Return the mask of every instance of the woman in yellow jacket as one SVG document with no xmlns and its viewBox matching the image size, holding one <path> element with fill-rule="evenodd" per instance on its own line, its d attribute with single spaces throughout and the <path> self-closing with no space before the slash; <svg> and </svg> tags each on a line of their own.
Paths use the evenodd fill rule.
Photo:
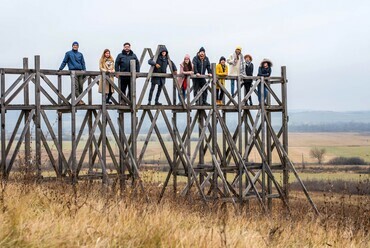
<svg viewBox="0 0 370 248">
<path fill-rule="evenodd" d="M 223 86 L 225 87 L 225 78 L 228 74 L 228 67 L 226 64 L 226 58 L 222 56 L 219 61 L 219 62 L 216 66 L 216 74 L 218 78 L 218 82 Z M 222 105 L 223 103 L 222 104 L 224 93 L 223 91 L 217 84 L 216 89 L 216 100 L 217 105 Z"/>
<path fill-rule="evenodd" d="M 114 61 L 113 57 L 112 57 L 109 49 L 105 49 L 103 53 L 99 62 L 99 68 L 101 72 L 111 72 L 111 73 L 115 72 L 114 65 Z M 105 88 L 104 92 L 106 96 L 106 103 L 109 104 L 113 104 L 110 100 L 114 91 L 113 87 L 111 85 L 107 80 L 106 82 Z M 99 86 L 99 93 L 103 93 L 103 84 L 102 79 L 100 79 Z M 113 75 L 109 78 L 114 82 L 114 77 Z"/>
</svg>

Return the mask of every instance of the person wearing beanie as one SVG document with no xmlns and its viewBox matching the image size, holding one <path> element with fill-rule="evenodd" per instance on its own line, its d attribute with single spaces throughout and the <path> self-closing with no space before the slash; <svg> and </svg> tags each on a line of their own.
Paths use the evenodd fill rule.
<svg viewBox="0 0 370 248">
<path fill-rule="evenodd" d="M 205 50 L 202 46 L 197 54 L 193 59 L 193 64 L 194 72 L 196 75 L 198 77 L 202 75 L 205 75 L 206 71 L 208 72 L 208 76 L 212 77 L 212 72 L 210 66 L 210 62 L 208 58 L 205 54 Z M 195 97 L 203 86 L 207 84 L 207 82 L 205 78 L 194 78 L 193 80 L 194 96 Z M 207 90 L 203 91 L 202 96 L 197 100 L 197 104 L 200 105 L 205 105 L 209 106 L 210 105 L 207 101 L 208 90 L 206 89 Z"/>
<path fill-rule="evenodd" d="M 149 65 L 154 66 L 153 74 L 154 73 L 167 73 L 167 66 L 171 67 L 172 65 L 172 70 L 175 75 L 177 74 L 177 69 L 175 65 L 168 57 L 168 51 L 165 46 L 161 46 L 159 50 L 159 54 L 157 60 L 150 59 L 148 62 Z M 162 105 L 159 101 L 159 99 L 162 89 L 165 84 L 165 77 L 154 77 L 154 75 L 151 79 L 151 87 L 149 93 L 148 105 L 151 105 L 151 102 L 155 87 L 155 85 L 158 85 L 157 93 L 155 97 L 155 105 Z"/>
<path fill-rule="evenodd" d="M 60 64 L 59 70 L 63 70 L 66 65 L 68 65 L 68 70 L 84 71 L 86 70 L 84 58 L 83 54 L 78 51 L 79 45 L 80 44 L 76 41 L 75 40 L 72 44 L 72 50 L 71 50 L 67 52 L 66 53 L 61 65 Z M 83 75 L 79 75 L 76 77 L 75 84 L 75 93 L 76 99 L 83 91 L 83 85 L 85 76 Z M 81 100 L 78 104 L 81 105 L 85 103 Z"/>
<path fill-rule="evenodd" d="M 123 48 L 122 52 L 117 55 L 115 63 L 115 71 L 118 72 L 131 72 L 130 63 L 131 59 L 136 61 L 136 69 L 135 67 L 136 72 L 139 72 L 140 68 L 140 64 L 138 59 L 134 52 L 131 49 L 131 45 L 128 41 L 123 44 Z M 121 91 L 131 100 L 131 77 L 129 76 L 119 76 L 119 83 Z M 127 89 L 128 87 L 128 93 L 127 91 L 126 93 Z"/>
<path fill-rule="evenodd" d="M 270 77 L 272 71 L 271 68 L 273 65 L 273 63 L 268 59 L 263 59 L 263 60 L 260 65 L 257 76 L 263 77 L 265 78 Z M 258 86 L 258 98 L 260 103 L 261 103 L 261 82 Z M 267 87 L 264 87 L 264 99 L 265 101 L 268 93 Z"/>
<path fill-rule="evenodd" d="M 241 52 L 242 52 L 242 48 L 239 46 L 237 46 L 234 53 L 230 55 L 228 59 L 227 58 L 227 63 L 228 63 L 230 67 L 229 69 L 230 73 L 229 75 L 232 76 L 239 76 L 240 74 L 241 69 L 244 65 L 243 56 Z M 231 79 L 231 95 L 234 96 L 235 88 L 235 79 Z"/>
<path fill-rule="evenodd" d="M 188 54 L 186 54 L 183 61 L 180 65 L 180 77 L 178 77 L 178 85 L 181 91 L 179 94 L 179 105 L 182 105 L 180 95 L 180 93 L 183 95 L 184 101 L 186 97 L 187 86 L 189 85 L 189 76 L 190 76 L 194 73 L 193 69 L 193 65 L 190 59 L 190 55 Z"/>
<path fill-rule="evenodd" d="M 245 62 L 243 68 L 242 66 L 241 75 L 244 76 L 253 76 L 254 64 L 253 66 L 252 60 L 252 56 L 248 54 L 244 56 L 244 58 Z M 251 79 L 243 79 L 241 86 L 242 88 L 244 85 L 244 96 L 246 96 L 252 86 L 253 80 Z M 253 105 L 252 101 L 252 97 L 250 95 L 249 100 L 251 106 Z M 246 100 L 245 105 L 248 105 Z"/>
<path fill-rule="evenodd" d="M 225 78 L 228 74 L 228 67 L 226 64 L 226 58 L 222 56 L 219 61 L 219 62 L 216 66 L 216 74 L 218 78 L 218 82 L 224 87 L 225 87 Z M 218 84 L 216 86 L 216 101 L 217 105 L 221 105 L 224 103 L 222 103 L 224 95 L 224 91 L 222 90 Z"/>
</svg>

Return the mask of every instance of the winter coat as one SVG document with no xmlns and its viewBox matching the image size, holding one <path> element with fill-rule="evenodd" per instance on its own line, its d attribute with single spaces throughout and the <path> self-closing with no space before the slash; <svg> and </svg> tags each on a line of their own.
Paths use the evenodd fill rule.
<svg viewBox="0 0 370 248">
<path fill-rule="evenodd" d="M 185 90 L 187 85 L 183 85 L 184 81 L 186 77 L 193 74 L 194 72 L 194 67 L 193 63 L 192 66 L 193 70 L 191 71 L 184 71 L 184 62 L 180 64 L 180 77 L 177 78 L 178 85 L 181 89 L 182 86 Z M 189 63 L 191 63 L 190 60 Z"/>
<path fill-rule="evenodd" d="M 172 66 L 172 68 L 174 72 L 178 72 L 177 71 L 176 65 L 168 58 L 168 50 L 165 48 L 161 48 L 159 51 L 159 55 L 156 61 L 156 62 L 152 59 L 151 58 L 148 62 L 149 65 L 154 66 L 153 74 L 154 73 L 166 73 L 167 71 L 167 66 L 169 66 L 171 62 Z M 151 81 L 153 84 L 164 84 L 165 82 L 165 78 L 163 77 L 153 77 L 152 76 Z M 160 54 L 164 51 L 166 51 L 166 56 L 164 57 Z M 158 68 L 154 65 L 158 64 L 161 66 Z"/>
<path fill-rule="evenodd" d="M 253 76 L 254 66 L 252 62 L 249 63 L 249 65 L 245 62 L 243 67 L 244 69 L 245 70 L 241 70 L 241 75 L 246 76 Z M 244 82 L 250 82 L 250 83 L 254 81 L 251 79 L 244 79 Z"/>
<path fill-rule="evenodd" d="M 124 51 L 117 56 L 115 63 L 115 71 L 118 72 L 131 72 L 130 67 L 130 62 L 131 60 L 135 60 L 136 62 L 136 72 L 139 72 L 140 70 L 140 65 L 139 61 L 137 57 L 133 52 L 131 49 L 130 52 L 128 54 Z"/>
<path fill-rule="evenodd" d="M 244 65 L 243 55 L 241 54 L 239 54 L 239 58 L 237 61 L 236 58 L 238 58 L 238 57 L 234 51 L 233 55 L 232 53 L 227 60 L 227 62 L 230 66 L 229 71 L 229 75 L 232 76 L 239 76 L 241 72 L 241 69 Z"/>
<path fill-rule="evenodd" d="M 103 58 L 105 59 L 101 59 L 99 64 L 99 68 L 101 72 L 105 72 L 113 70 L 114 73 L 114 60 L 111 58 Z M 105 92 L 104 92 L 105 94 L 109 93 L 109 87 L 110 85 L 108 81 L 106 81 Z M 102 93 L 102 89 L 103 85 L 102 79 L 100 79 L 99 82 L 99 93 Z M 110 92 L 114 93 L 114 89 L 111 85 L 111 90 Z M 111 76 L 110 78 L 114 83 L 114 76 Z"/>
<path fill-rule="evenodd" d="M 225 78 L 228 74 L 228 67 L 225 63 L 224 69 L 222 65 L 222 63 L 221 65 L 220 63 L 216 65 L 216 75 L 218 76 L 218 80 L 224 87 L 225 85 Z M 216 88 L 218 89 L 220 88 L 217 84 Z"/>
<path fill-rule="evenodd" d="M 207 70 L 210 75 L 212 72 L 210 66 L 210 62 L 207 56 L 206 55 L 202 61 L 198 55 L 194 57 L 192 62 L 194 66 L 193 65 L 194 73 L 195 74 L 197 74 L 198 73 L 202 75 L 205 75 L 206 71 Z"/>
<path fill-rule="evenodd" d="M 81 70 L 85 71 L 86 70 L 85 63 L 84 59 L 83 54 L 75 50 L 71 50 L 71 51 L 66 52 L 65 56 L 59 70 L 63 70 L 66 65 L 68 65 L 68 69 L 71 70 Z"/>
<path fill-rule="evenodd" d="M 258 75 L 256 76 L 270 77 L 271 73 L 271 67 L 265 68 L 261 66 L 260 66 L 258 71 Z"/>
</svg>

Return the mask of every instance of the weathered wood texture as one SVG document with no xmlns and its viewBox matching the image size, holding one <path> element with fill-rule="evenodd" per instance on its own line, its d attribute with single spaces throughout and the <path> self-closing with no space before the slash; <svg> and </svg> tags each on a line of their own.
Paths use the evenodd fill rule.
<svg viewBox="0 0 370 248">
<path fill-rule="evenodd" d="M 123 195 L 130 180 L 132 186 L 146 195 L 145 184 L 141 178 L 141 171 L 150 142 L 157 142 L 168 165 L 168 173 L 163 183 L 159 199 L 163 197 L 172 179 L 174 197 L 191 195 L 201 198 L 206 205 L 210 201 L 230 202 L 236 207 L 247 205 L 254 198 L 265 212 L 272 209 L 273 198 L 280 199 L 288 210 L 289 172 L 293 171 L 313 208 L 317 210 L 288 156 L 288 120 L 286 67 L 281 67 L 281 77 L 243 77 L 227 76 L 226 80 L 233 79 L 237 81 L 236 96 L 231 96 L 226 87 L 220 84 L 215 73 L 215 64 L 212 64 L 213 76 L 203 75 L 197 78 L 206 78 L 207 84 L 192 98 L 193 88 L 189 82 L 197 76 L 185 76 L 188 82 L 184 98 L 177 78 L 185 75 L 176 75 L 170 64 L 170 74 L 155 74 L 152 66 L 148 73 L 135 71 L 135 60 L 130 63 L 131 72 L 115 72 L 115 76 L 130 76 L 131 95 L 124 94 L 111 78 L 114 74 L 97 72 L 42 70 L 40 66 L 40 57 L 35 55 L 35 69 L 28 69 L 28 60 L 24 59 L 22 69 L 0 69 L 1 117 L 1 174 L 3 180 L 10 179 L 16 163 L 24 154 L 25 167 L 34 169 L 39 179 L 48 174 L 75 183 L 86 178 L 92 180 L 100 179 L 105 185 L 117 181 Z M 149 84 L 153 76 L 168 78 L 170 82 L 164 85 L 162 94 L 168 104 L 162 105 L 143 105 Z M 94 100 L 98 83 L 102 83 L 103 90 L 108 83 L 115 91 L 112 100 L 113 104 L 108 104 L 104 94 Z M 147 57 L 157 59 L 159 54 L 159 46 L 154 54 L 150 48 L 145 48 L 140 58 L 140 67 Z M 211 105 L 194 105 L 204 92 L 211 92 Z M 75 96 L 75 84 L 80 76 L 84 77 L 84 89 L 80 95 Z M 253 86 L 242 94 L 241 81 L 246 78 L 255 80 Z M 222 105 L 217 105 L 216 96 L 216 86 L 225 93 Z M 15 125 L 6 121 L 9 112 L 20 113 Z M 272 123 L 272 113 L 281 113 L 282 123 Z M 265 87 L 267 90 L 267 101 L 258 102 L 257 92 L 258 86 L 263 100 Z M 277 181 L 271 171 L 283 172 L 283 182 Z M 257 103 L 251 106 L 247 104 L 249 96 L 257 98 Z M 139 146 L 138 138 L 141 133 L 145 135 L 144 144 Z M 142 128 L 147 121 L 149 128 L 145 133 Z M 273 150 L 278 154 L 278 159 L 273 161 Z M 50 112 L 55 113 L 56 121 L 51 120 Z M 172 142 L 166 142 L 165 136 L 170 135 Z M 10 76 L 18 77 L 15 81 L 6 79 Z M 249 158 L 253 150 L 258 157 Z M 233 116 L 237 123 L 228 123 Z M 159 126 L 159 120 L 164 121 L 165 126 Z M 70 125 L 62 124 L 70 118 Z M 153 134 L 159 141 L 151 141 Z M 23 101 L 20 105 L 18 98 L 23 96 Z M 273 129 L 279 124 L 278 133 Z M 87 100 L 87 104 L 80 104 L 82 100 Z M 179 177 L 187 178 L 180 183 Z M 24 141 L 24 149 L 19 149 Z M 31 149 L 33 141 L 36 149 Z M 116 113 L 115 123 L 112 118 Z M 81 123 L 80 116 L 84 116 Z"/>
</svg>

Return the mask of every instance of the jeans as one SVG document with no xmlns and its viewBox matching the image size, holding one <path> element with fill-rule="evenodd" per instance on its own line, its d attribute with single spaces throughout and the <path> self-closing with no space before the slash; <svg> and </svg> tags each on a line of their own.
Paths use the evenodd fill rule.
<svg viewBox="0 0 370 248">
<path fill-rule="evenodd" d="M 235 79 L 231 79 L 231 95 L 233 96 L 234 95 L 235 83 Z"/>
<path fill-rule="evenodd" d="M 181 93 L 184 99 L 185 103 L 186 103 L 186 89 L 183 89 L 181 86 Z M 181 103 L 181 101 L 180 92 L 178 95 L 179 103 Z"/>
<path fill-rule="evenodd" d="M 258 99 L 261 104 L 261 85 L 262 81 L 258 86 Z M 264 89 L 264 99 L 265 101 L 268 93 L 268 91 L 266 87 L 265 86 Z"/>
</svg>

